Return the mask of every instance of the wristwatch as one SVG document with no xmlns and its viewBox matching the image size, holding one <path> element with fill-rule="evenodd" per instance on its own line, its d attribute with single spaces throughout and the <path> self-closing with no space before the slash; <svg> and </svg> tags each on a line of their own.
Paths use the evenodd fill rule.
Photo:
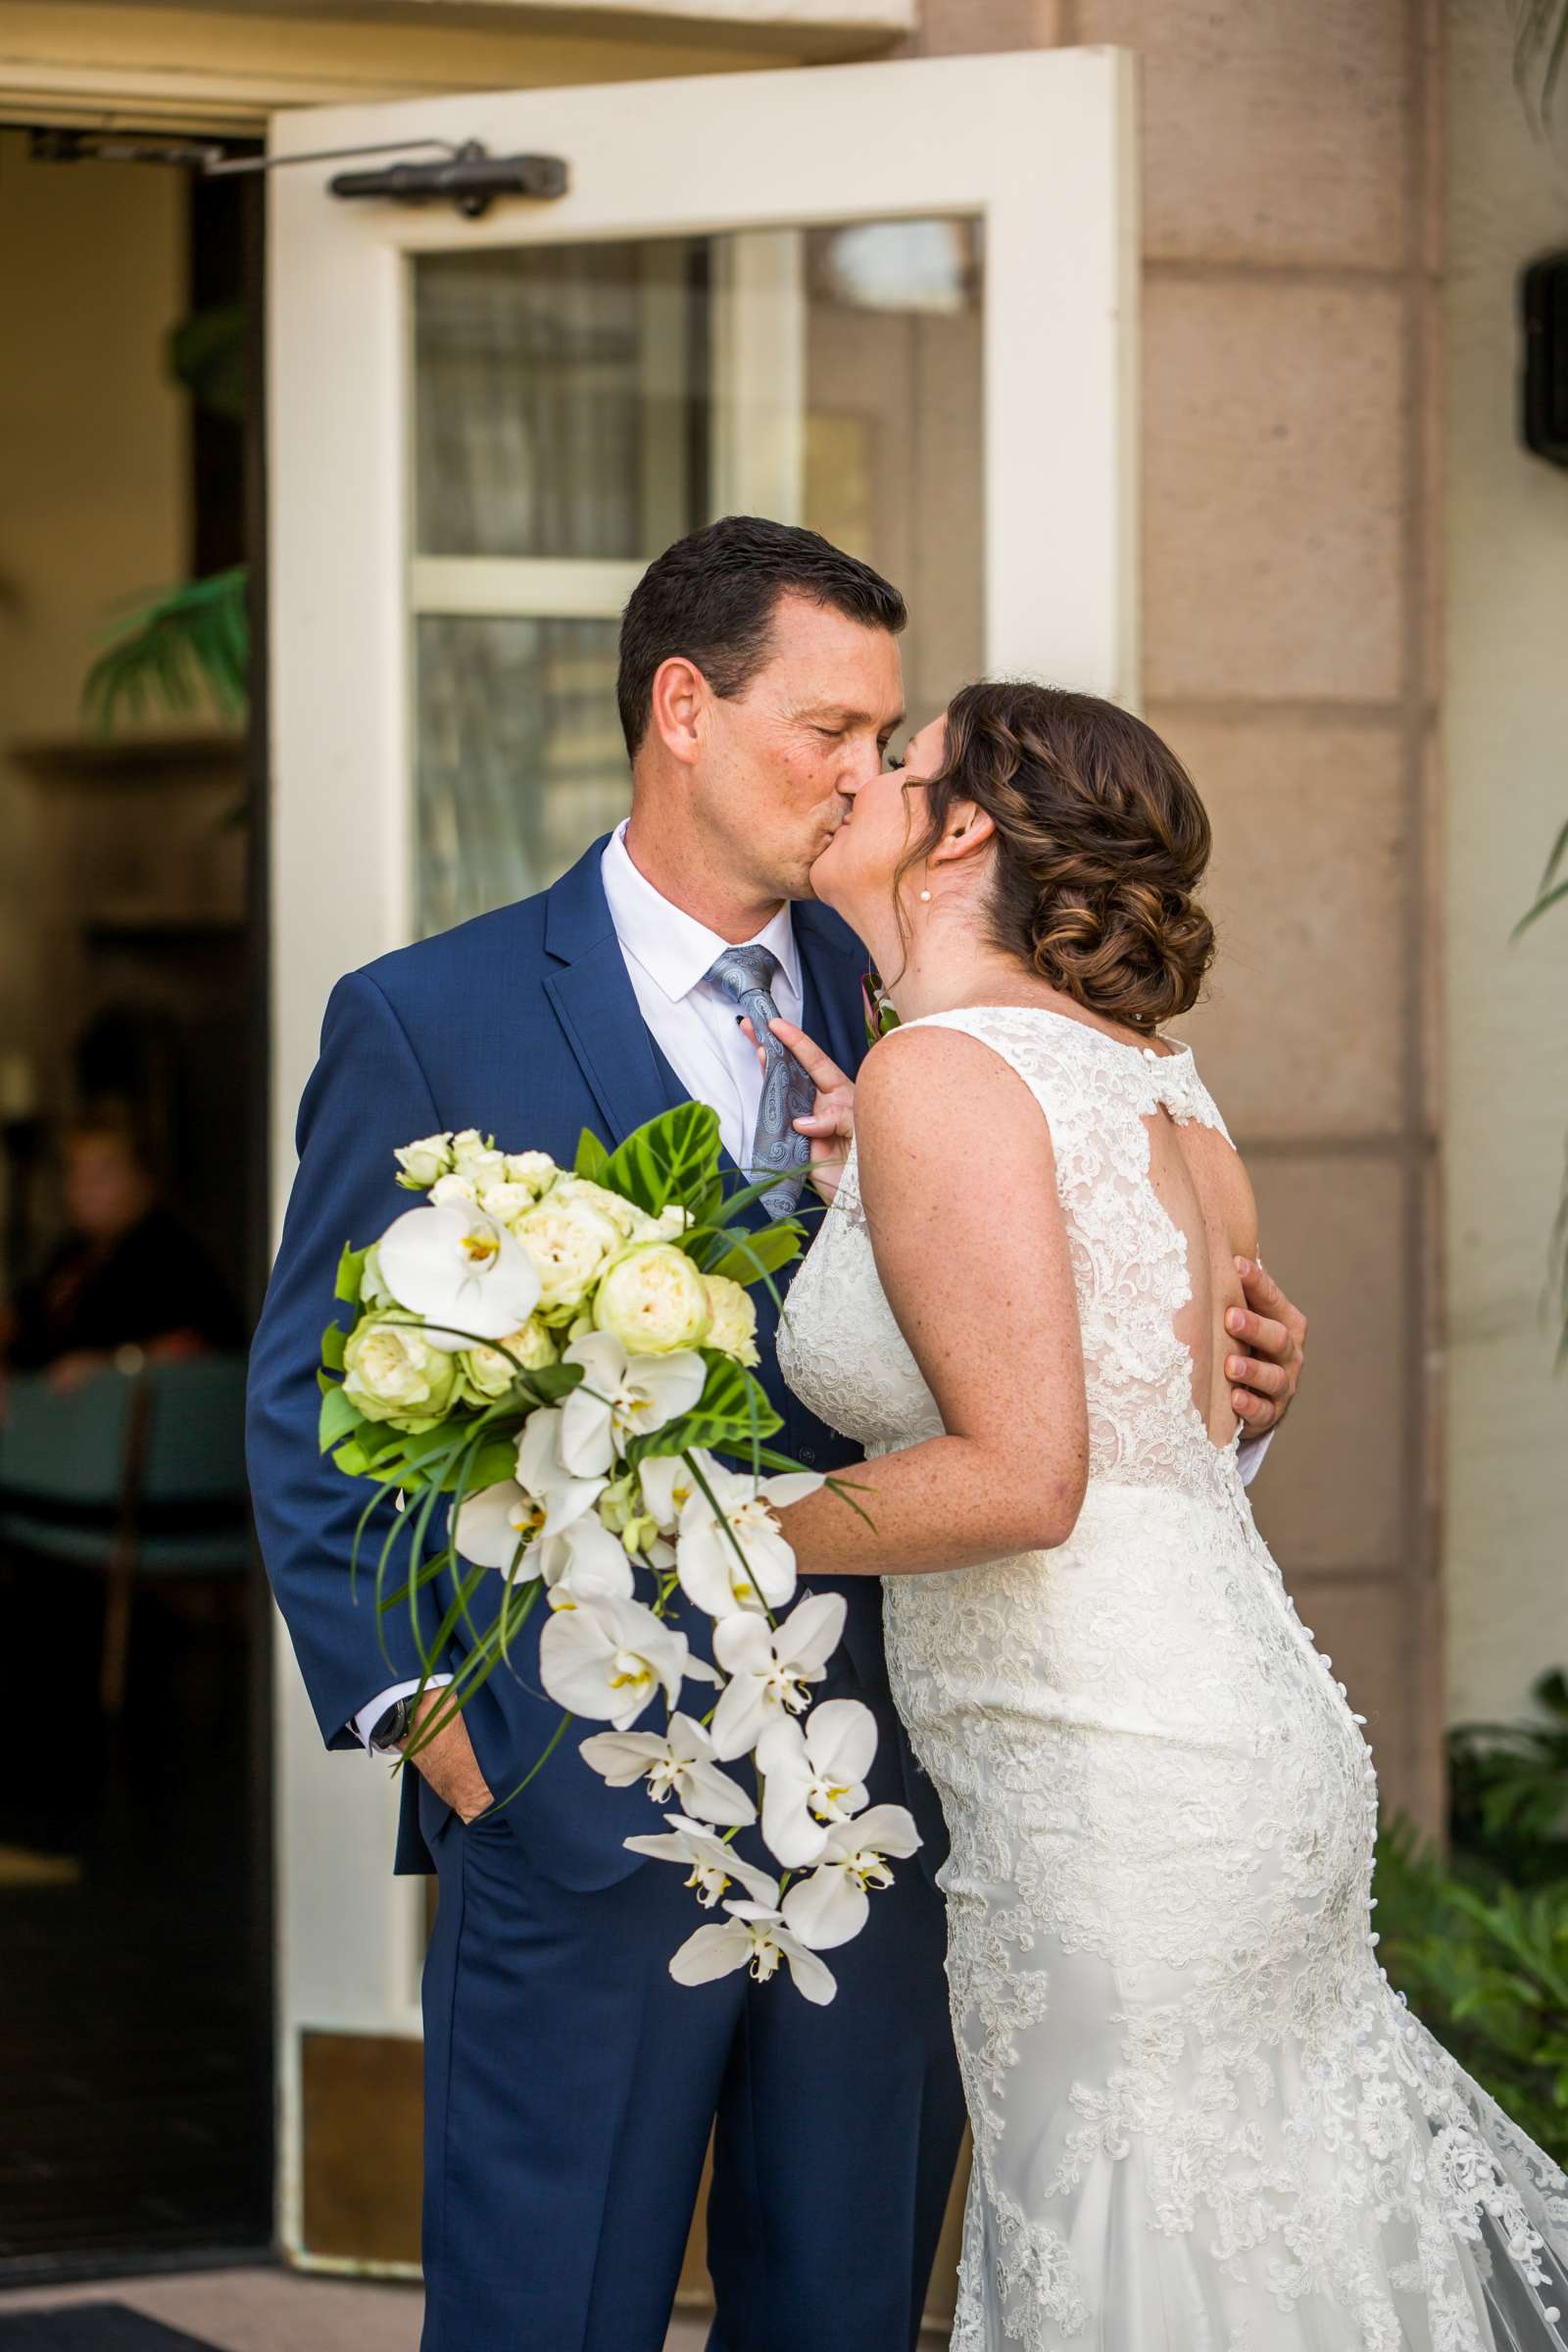
<svg viewBox="0 0 1568 2352">
<path fill-rule="evenodd" d="M 393 1701 L 377 1720 L 369 1736 L 369 1745 L 372 1751 L 384 1752 L 397 1750 L 414 1727 L 415 1696 L 406 1695 Z"/>
</svg>

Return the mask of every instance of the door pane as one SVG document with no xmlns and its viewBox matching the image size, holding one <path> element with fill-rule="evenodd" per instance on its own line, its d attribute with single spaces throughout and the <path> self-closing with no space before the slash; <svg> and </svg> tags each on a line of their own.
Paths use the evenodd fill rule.
<svg viewBox="0 0 1568 2352">
<path fill-rule="evenodd" d="M 444 561 L 419 576 L 463 609 L 416 614 L 418 924 L 426 932 L 546 885 L 625 809 L 628 784 L 613 707 L 614 636 L 626 579 L 673 539 L 716 514 L 751 511 L 813 527 L 895 579 L 911 605 L 904 655 L 909 710 L 916 725 L 981 665 L 983 253 L 976 223 L 932 220 L 422 256 L 415 262 L 415 555 Z"/>
<path fill-rule="evenodd" d="M 416 622 L 417 790 L 420 930 L 425 935 L 540 889 L 561 874 L 592 840 L 617 823 L 629 805 L 629 781 L 614 701 L 617 625 L 613 620 L 426 615 Z"/>
</svg>

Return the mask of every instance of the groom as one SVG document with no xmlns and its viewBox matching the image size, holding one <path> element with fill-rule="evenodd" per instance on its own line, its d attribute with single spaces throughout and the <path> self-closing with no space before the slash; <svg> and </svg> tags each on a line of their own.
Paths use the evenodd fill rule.
<svg viewBox="0 0 1568 2352">
<path fill-rule="evenodd" d="M 693 1923 L 693 1898 L 676 1876 L 628 1855 L 621 1840 L 659 1825 L 644 1790 L 610 1788 L 564 1744 L 514 1801 L 495 1810 L 543 1749 L 556 1720 L 527 1654 L 494 1677 L 405 1774 L 397 1869 L 439 1873 L 440 1907 L 425 1969 L 425 2352 L 660 2352 L 710 2129 L 715 2142 L 708 2251 L 717 2307 L 709 2352 L 900 2352 L 914 2342 L 963 2116 L 944 1984 L 940 1812 L 903 1739 L 887 1688 L 876 1583 L 849 1579 L 844 1649 L 814 1698 L 854 1696 L 872 1708 L 881 1734 L 870 1800 L 909 1803 L 925 1840 L 855 1942 L 834 1955 L 837 2000 L 810 2009 L 785 1981 L 676 1987 L 666 1962 Z M 809 532 L 735 516 L 681 541 L 651 566 L 626 607 L 616 691 L 632 767 L 632 816 L 550 890 L 352 973 L 334 989 L 299 1121 L 300 1167 L 252 1359 L 250 1451 L 257 1515 L 271 1579 L 327 1745 L 392 1754 L 408 1736 L 419 1648 L 401 1611 L 381 1621 L 347 1573 L 358 1503 L 348 1481 L 317 1457 L 315 1366 L 340 1247 L 380 1230 L 407 1200 L 392 1185 L 394 1145 L 473 1125 L 568 1162 L 585 1124 L 611 1143 L 687 1096 L 713 1105 L 733 1164 L 780 1171 L 760 1218 L 797 1198 L 809 1146 L 793 1122 L 811 1093 L 771 1039 L 765 1082 L 740 1019 L 794 1021 L 852 1073 L 864 1051 L 858 944 L 811 896 L 808 870 L 902 721 L 902 598 L 880 575 Z M 1239 1336 L 1254 1434 L 1279 1418 L 1299 1374 L 1298 1321 L 1257 1270 Z M 833 1469 L 857 1455 L 783 1390 L 773 1359 L 774 1316 L 761 1304 L 761 1376 L 785 1425 L 773 1443 L 808 1467 Z M 427 1597 L 426 1644 L 441 1619 L 440 1593 Z"/>
</svg>

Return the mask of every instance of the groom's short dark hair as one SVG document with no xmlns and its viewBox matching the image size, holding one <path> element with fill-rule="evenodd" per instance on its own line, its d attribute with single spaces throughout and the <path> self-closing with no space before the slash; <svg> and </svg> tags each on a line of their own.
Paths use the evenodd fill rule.
<svg viewBox="0 0 1568 2352">
<path fill-rule="evenodd" d="M 908 616 L 901 594 L 869 565 L 844 552 L 813 531 L 743 514 L 720 519 L 677 541 L 648 567 L 624 610 L 619 642 L 617 703 L 628 753 L 634 760 L 648 727 L 654 679 L 663 662 L 680 656 L 699 667 L 715 694 L 726 699 L 740 695 L 766 660 L 774 611 L 781 596 L 793 592 L 867 626 L 899 634 Z"/>
</svg>

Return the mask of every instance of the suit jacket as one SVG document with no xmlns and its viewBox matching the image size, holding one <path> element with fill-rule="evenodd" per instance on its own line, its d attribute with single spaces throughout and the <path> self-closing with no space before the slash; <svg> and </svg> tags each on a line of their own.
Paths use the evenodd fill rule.
<svg viewBox="0 0 1568 2352">
<path fill-rule="evenodd" d="M 340 1249 L 371 1241 L 410 1200 L 395 1185 L 394 1147 L 431 1132 L 480 1127 L 510 1150 L 542 1149 L 568 1165 L 585 1124 L 612 1144 L 685 1096 L 641 1018 L 601 886 L 602 840 L 551 890 L 382 957 L 337 983 L 325 1011 L 319 1058 L 302 1098 L 297 1134 L 299 1168 L 251 1359 L 248 1447 L 254 1504 L 269 1573 L 327 1745 L 358 1745 L 350 1720 L 380 1689 L 422 1672 L 414 1622 L 404 1608 L 377 1617 L 372 1582 L 380 1530 L 372 1520 L 353 1588 L 348 1563 L 364 1492 L 317 1452 L 317 1364 Z M 644 1788 L 611 1789 L 581 1762 L 569 1738 L 514 1802 L 515 1828 L 540 1867 L 567 1886 L 608 1886 L 639 1865 L 620 1841 L 650 1825 Z M 537 1684 L 537 1611 L 510 1670 L 500 1666 L 466 1710 L 479 1762 L 498 1796 L 510 1792 L 544 1749 L 560 1714 Z M 804 980 L 804 1025 L 852 1072 L 865 1052 L 859 990 L 862 951 L 845 924 L 809 902 L 794 910 Z M 850 1683 L 876 1708 L 883 1740 L 898 1743 L 929 1871 L 946 1846 L 934 1794 L 909 1758 L 887 1692 L 877 1579 L 844 1579 Z M 785 1424 L 771 1443 L 808 1467 L 829 1470 L 858 1458 L 858 1449 L 814 1419 L 783 1387 L 774 1361 L 775 1310 L 758 1291 L 760 1378 Z M 397 1869 L 430 1870 L 429 1844 L 451 1818 L 416 1773 L 406 1772 Z M 446 1601 L 441 1579 L 412 1603 L 429 1645 Z M 708 1621 L 688 1609 L 682 1628 L 698 1643 Z M 500 1588 L 481 1587 L 477 1609 Z"/>
</svg>

